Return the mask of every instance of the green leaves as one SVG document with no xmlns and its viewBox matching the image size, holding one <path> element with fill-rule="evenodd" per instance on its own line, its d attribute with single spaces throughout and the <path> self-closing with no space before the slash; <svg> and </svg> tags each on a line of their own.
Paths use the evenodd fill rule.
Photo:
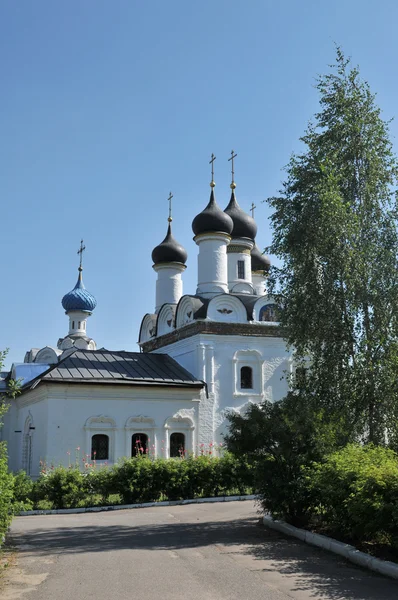
<svg viewBox="0 0 398 600">
<path fill-rule="evenodd" d="M 305 148 L 303 153 L 292 157 L 286 169 L 287 176 L 279 197 L 267 200 L 272 208 L 273 243 L 268 251 L 279 258 L 282 267 L 272 269 L 268 290 L 277 297 L 282 307 L 281 320 L 288 344 L 294 348 L 297 366 L 305 364 L 307 372 L 306 385 L 299 388 L 303 399 L 335 414 L 344 415 L 344 430 L 378 443 L 384 443 L 386 430 L 396 409 L 398 397 L 394 374 L 398 339 L 398 249 L 396 190 L 398 168 L 389 138 L 388 123 L 383 121 L 368 84 L 360 79 L 358 68 L 351 68 L 341 49 L 337 48 L 336 63 L 331 72 L 318 78 L 317 87 L 320 97 L 320 109 L 302 138 Z M 292 390 L 298 388 L 294 373 L 291 379 Z M 390 438 L 397 437 L 396 433 L 390 432 Z"/>
</svg>

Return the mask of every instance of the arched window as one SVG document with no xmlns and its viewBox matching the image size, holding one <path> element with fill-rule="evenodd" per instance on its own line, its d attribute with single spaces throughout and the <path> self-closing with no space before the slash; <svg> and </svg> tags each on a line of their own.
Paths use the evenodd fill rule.
<svg viewBox="0 0 398 600">
<path fill-rule="evenodd" d="M 75 327 L 75 323 L 76 322 L 72 321 L 72 329 L 76 328 Z"/>
<path fill-rule="evenodd" d="M 78 329 L 82 328 L 81 327 L 81 323 L 79 320 L 78 325 Z"/>
<path fill-rule="evenodd" d="M 253 372 L 251 367 L 247 366 L 243 366 L 240 371 L 240 385 L 241 389 L 252 389 L 253 387 Z"/>
<path fill-rule="evenodd" d="M 146 455 L 148 447 L 148 436 L 144 433 L 136 433 L 132 435 L 131 450 L 131 456 L 133 457 L 139 455 Z"/>
<path fill-rule="evenodd" d="M 183 457 L 185 449 L 185 435 L 182 433 L 172 433 L 170 437 L 170 457 Z"/>
<path fill-rule="evenodd" d="M 109 437 L 104 434 L 96 434 L 92 436 L 91 443 L 91 460 L 109 460 Z"/>
<path fill-rule="evenodd" d="M 260 310 L 259 317 L 259 321 L 268 322 L 277 322 L 278 320 L 277 307 L 275 304 L 270 304 L 263 306 Z"/>
</svg>

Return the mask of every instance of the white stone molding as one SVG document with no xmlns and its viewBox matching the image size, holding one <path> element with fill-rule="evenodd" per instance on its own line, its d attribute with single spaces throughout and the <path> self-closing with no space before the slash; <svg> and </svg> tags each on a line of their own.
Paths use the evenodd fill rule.
<svg viewBox="0 0 398 600">
<path fill-rule="evenodd" d="M 28 415 L 25 421 L 23 433 L 22 444 L 22 469 L 26 472 L 27 476 L 32 474 L 32 464 L 33 444 L 34 430 L 33 417 L 29 409 Z"/>
<path fill-rule="evenodd" d="M 264 395 L 264 383 L 263 362 L 261 353 L 259 351 L 252 349 L 243 349 L 235 352 L 232 360 L 233 364 L 233 390 L 232 390 L 234 397 L 247 396 L 260 398 Z M 253 388 L 241 388 L 240 382 L 241 370 L 245 365 L 252 369 L 252 374 Z"/>
<path fill-rule="evenodd" d="M 156 329 L 157 315 L 148 313 L 144 317 L 141 324 L 139 335 L 139 343 L 143 343 L 153 338 L 156 333 Z"/>
<path fill-rule="evenodd" d="M 58 356 L 62 353 L 61 350 L 56 349 L 50 346 L 46 346 L 37 352 L 35 359 L 35 363 L 54 364 L 58 363 Z"/>
<path fill-rule="evenodd" d="M 176 328 L 179 328 L 190 323 L 194 320 L 194 308 L 192 300 L 189 296 L 185 296 L 181 298 L 181 299 L 177 307 L 175 319 L 175 324 Z"/>
<path fill-rule="evenodd" d="M 164 423 L 165 436 L 164 439 L 165 442 L 164 451 L 165 458 L 169 458 L 170 454 L 170 436 L 174 433 L 182 433 L 185 437 L 185 450 L 189 453 L 194 453 L 194 437 L 195 430 L 194 409 L 182 409 L 173 416 L 166 419 Z"/>
<path fill-rule="evenodd" d="M 155 445 L 155 456 L 157 452 L 155 434 L 156 425 L 154 419 L 147 416 L 139 415 L 130 417 L 126 420 L 125 427 L 125 457 L 131 457 L 131 438 L 136 433 L 143 433 L 147 435 L 149 439 L 149 446 Z"/>
<path fill-rule="evenodd" d="M 175 320 L 176 304 L 166 304 L 161 307 L 158 315 L 157 324 L 157 336 L 163 335 L 170 332 L 174 330 L 175 324 Z"/>
<path fill-rule="evenodd" d="M 94 434 L 103 434 L 109 436 L 109 453 L 108 460 L 98 461 L 95 462 L 101 462 L 113 463 L 115 455 L 115 439 L 116 423 L 112 417 L 105 415 L 96 415 L 88 418 L 86 421 L 83 428 L 86 433 L 85 446 L 84 453 L 91 458 L 91 439 Z"/>
<path fill-rule="evenodd" d="M 210 300 L 207 311 L 207 319 L 210 320 L 220 322 L 245 323 L 247 322 L 247 313 L 245 307 L 239 298 L 226 294 L 222 294 L 217 296 L 216 296 Z"/>
</svg>

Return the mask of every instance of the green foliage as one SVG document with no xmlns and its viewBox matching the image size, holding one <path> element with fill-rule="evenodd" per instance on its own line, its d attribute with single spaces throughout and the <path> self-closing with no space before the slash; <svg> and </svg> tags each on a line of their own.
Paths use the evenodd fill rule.
<svg viewBox="0 0 398 600">
<path fill-rule="evenodd" d="M 138 456 L 130 459 L 125 459 L 113 467 L 102 466 L 82 473 L 75 467 L 66 468 L 60 467 L 47 471 L 24 492 L 17 495 L 23 500 L 31 500 L 36 508 L 68 508 L 86 506 L 105 505 L 115 503 L 130 504 L 163 500 L 177 500 L 189 498 L 251 493 L 252 489 L 251 467 L 246 461 L 226 454 L 219 458 L 206 455 L 181 459 L 164 459 L 160 458 L 152 460 L 147 457 Z M 19 477 L 19 489 L 23 489 L 24 479 L 21 473 Z"/>
<path fill-rule="evenodd" d="M 34 485 L 32 480 L 24 471 L 20 470 L 19 472 L 13 475 L 13 494 L 12 505 L 13 513 L 17 514 L 21 511 L 26 510 L 30 510 L 33 508 L 33 504 L 30 499 L 32 495 Z"/>
<path fill-rule="evenodd" d="M 252 474 L 256 491 L 260 495 L 264 509 L 271 512 L 275 517 L 282 517 L 292 524 L 304 525 L 310 517 L 314 502 L 313 491 L 308 484 L 308 473 L 314 463 L 322 460 L 324 455 L 331 452 L 337 442 L 336 429 L 334 425 L 326 421 L 322 412 L 316 413 L 312 408 L 303 402 L 301 397 L 291 393 L 285 400 L 276 403 L 266 402 L 260 405 L 251 405 L 245 415 L 229 414 L 230 432 L 226 439 L 228 449 L 236 456 L 245 456 L 252 467 Z"/>
<path fill-rule="evenodd" d="M 48 501 L 56 508 L 62 509 L 67 508 L 78 507 L 84 499 L 86 495 L 85 480 L 84 475 L 75 467 L 68 468 L 62 467 L 58 467 L 51 471 L 47 474 L 40 477 L 34 484 L 32 495 L 34 503 L 44 500 Z"/>
<path fill-rule="evenodd" d="M 268 199 L 272 210 L 273 242 L 268 251 L 278 257 L 282 267 L 270 270 L 269 289 L 276 297 L 281 307 L 280 317 L 287 342 L 295 349 L 298 370 L 291 380 L 292 389 L 300 389 L 303 399 L 339 417 L 344 432 L 354 440 L 359 436 L 375 443 L 384 443 L 387 429 L 391 443 L 398 440 L 398 387 L 395 382 L 398 363 L 398 248 L 396 187 L 398 170 L 389 135 L 388 123 L 383 121 L 368 84 L 360 79 L 358 68 L 353 68 L 337 48 L 337 63 L 329 74 L 318 77 L 317 86 L 320 97 L 320 110 L 301 139 L 304 145 L 303 153 L 292 157 L 286 169 L 287 175 L 280 197 Z"/>
<path fill-rule="evenodd" d="M 355 540 L 387 542 L 398 549 L 398 454 L 386 448 L 371 446 L 350 445 L 329 456 L 323 464 L 319 464 L 312 470 L 310 479 L 313 492 L 321 501 L 317 509 L 324 524 L 337 533 Z"/>
<path fill-rule="evenodd" d="M 0 545 L 11 521 L 12 515 L 13 484 L 14 486 L 13 476 L 8 472 L 8 468 L 6 446 L 4 443 L 0 443 Z"/>
</svg>

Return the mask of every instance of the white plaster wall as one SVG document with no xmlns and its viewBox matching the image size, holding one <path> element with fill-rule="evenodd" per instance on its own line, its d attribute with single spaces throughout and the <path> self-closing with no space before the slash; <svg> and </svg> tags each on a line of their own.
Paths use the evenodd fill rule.
<svg viewBox="0 0 398 600">
<path fill-rule="evenodd" d="M 266 278 L 267 277 L 262 274 L 258 273 L 253 272 L 255 273 L 252 273 L 252 280 L 256 295 L 260 296 L 265 295 L 266 291 Z"/>
<path fill-rule="evenodd" d="M 228 260 L 228 280 L 229 290 L 234 291 L 234 286 L 243 282 L 251 284 L 252 282 L 251 259 L 251 255 L 244 252 L 230 252 L 227 254 Z M 244 261 L 245 277 L 242 279 L 238 278 L 238 261 Z"/>
<path fill-rule="evenodd" d="M 227 424 L 225 415 L 228 410 L 244 411 L 250 402 L 258 403 L 264 400 L 276 401 L 284 397 L 288 388 L 283 374 L 290 369 L 290 355 L 282 338 L 266 337 L 256 337 L 200 334 L 181 340 L 159 350 L 162 354 L 166 352 L 197 377 L 207 383 L 209 398 L 201 401 L 199 409 L 199 439 L 205 443 L 209 441 L 221 442 Z M 247 365 L 252 366 L 252 360 L 258 361 L 258 368 L 253 370 L 254 377 L 258 377 L 252 390 L 239 390 L 240 367 Z"/>
<path fill-rule="evenodd" d="M 183 284 L 181 274 L 185 269 L 185 265 L 171 264 L 160 264 L 153 267 L 157 273 L 156 290 L 156 303 L 155 312 L 158 313 L 162 305 L 167 303 L 172 304 L 177 304 L 182 296 L 183 292 Z"/>
<path fill-rule="evenodd" d="M 228 293 L 228 269 L 226 248 L 230 238 L 228 235 L 218 234 L 208 234 L 196 237 L 195 241 L 199 247 L 198 260 L 198 278 L 197 293 L 206 296 L 213 296 L 214 294 L 223 292 Z"/>
<path fill-rule="evenodd" d="M 18 429 L 22 429 L 29 411 L 33 418 L 35 429 L 33 433 L 32 475 L 38 475 L 40 458 L 48 463 L 68 465 L 69 461 L 74 462 L 77 455 L 81 463 L 84 456 L 91 453 L 91 434 L 104 433 L 110 437 L 110 458 L 107 462 L 111 464 L 131 453 L 131 437 L 133 433 L 146 432 L 151 439 L 150 445 L 154 444 L 156 455 L 167 456 L 170 435 L 174 432 L 182 432 L 186 437 L 187 450 L 196 452 L 198 444 L 198 418 L 201 390 L 148 388 L 130 388 L 119 386 L 42 384 L 37 388 L 19 397 L 25 405 L 19 409 L 18 420 Z M 12 469 L 16 470 L 22 467 L 22 434 L 20 447 L 13 448 L 11 454 Z M 144 417 L 143 422 L 130 421 L 128 430 L 126 424 L 130 418 Z M 98 421 L 85 427 L 92 416 Z"/>
</svg>

